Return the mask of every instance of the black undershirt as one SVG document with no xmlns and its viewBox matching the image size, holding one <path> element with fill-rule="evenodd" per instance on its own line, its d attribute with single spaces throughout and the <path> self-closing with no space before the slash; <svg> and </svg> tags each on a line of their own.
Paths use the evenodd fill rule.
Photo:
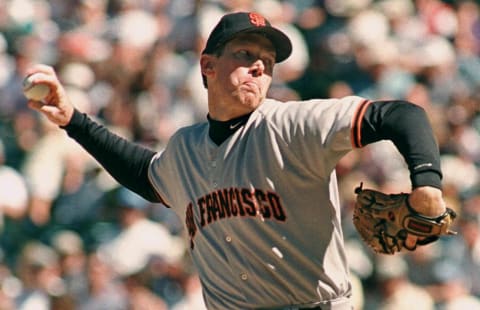
<svg viewBox="0 0 480 310">
<path fill-rule="evenodd" d="M 411 176 L 412 186 L 415 187 L 427 185 L 441 188 L 441 174 L 439 154 L 426 114 L 423 109 L 413 104 L 402 101 L 377 101 L 370 104 L 366 111 L 361 128 L 361 140 L 363 145 L 386 139 L 393 141 L 406 160 Z M 112 133 L 105 127 L 91 120 L 87 115 L 76 110 L 69 124 L 63 128 L 67 131 L 68 135 L 74 139 L 88 151 L 119 183 L 142 196 L 146 199 L 153 202 L 163 202 L 148 179 L 149 166 L 155 152 L 138 144 L 129 141 Z M 247 122 L 250 114 L 225 122 L 220 122 L 208 118 L 210 127 L 209 136 L 218 146 Z"/>
<path fill-rule="evenodd" d="M 215 144 L 219 145 L 221 144 L 236 131 L 244 125 L 248 120 L 251 114 L 250 112 L 249 114 L 241 116 L 231 120 L 225 121 L 219 121 L 211 119 L 209 115 L 207 117 L 210 126 L 209 129 L 209 135 L 212 140 Z"/>
</svg>

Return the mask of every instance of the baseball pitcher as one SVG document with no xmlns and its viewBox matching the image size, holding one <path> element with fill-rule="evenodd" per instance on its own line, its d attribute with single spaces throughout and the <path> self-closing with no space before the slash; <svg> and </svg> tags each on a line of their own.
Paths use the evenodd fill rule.
<svg viewBox="0 0 480 310">
<path fill-rule="evenodd" d="M 200 276 L 205 303 L 209 309 L 351 309 L 351 286 L 341 227 L 340 205 L 335 170 L 336 163 L 351 150 L 384 139 L 391 140 L 403 156 L 409 168 L 412 191 L 400 197 L 383 196 L 359 187 L 359 198 L 354 220 L 362 236 L 377 252 L 390 254 L 430 242 L 441 235 L 452 233 L 448 228 L 454 216 L 442 199 L 439 152 L 425 111 L 417 105 L 402 101 L 374 101 L 356 96 L 334 99 L 281 102 L 267 98 L 275 64 L 284 60 L 290 55 L 292 48 L 289 38 L 260 15 L 252 12 L 238 12 L 225 15 L 210 34 L 200 58 L 203 82 L 208 91 L 208 116 L 205 122 L 183 128 L 175 133 L 164 150 L 158 153 L 118 137 L 72 106 L 52 67 L 39 64 L 32 67 L 28 73 L 44 73 L 31 83 L 49 85 L 50 93 L 42 100 L 30 100 L 29 104 L 62 128 L 96 158 L 117 181 L 153 202 L 163 202 L 185 222 L 191 256 Z"/>
</svg>

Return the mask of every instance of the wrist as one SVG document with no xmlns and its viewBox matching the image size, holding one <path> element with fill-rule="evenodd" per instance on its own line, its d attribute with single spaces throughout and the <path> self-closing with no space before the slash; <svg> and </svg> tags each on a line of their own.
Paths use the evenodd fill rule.
<svg viewBox="0 0 480 310">
<path fill-rule="evenodd" d="M 415 188 L 427 186 L 434 187 L 438 189 L 442 189 L 442 184 L 441 182 L 442 178 L 441 173 L 433 170 L 427 170 L 421 172 L 413 173 L 411 176 L 411 181 L 413 188 Z"/>
<path fill-rule="evenodd" d="M 68 122 L 65 124 L 60 126 L 60 128 L 67 130 L 67 131 L 72 130 L 76 127 L 80 125 L 83 121 L 84 117 L 83 113 L 76 109 L 73 109 L 69 118 Z"/>
<path fill-rule="evenodd" d="M 442 196 L 442 191 L 436 187 L 430 186 L 422 186 L 414 189 L 408 198 L 408 202 L 413 210 L 422 215 L 435 218 L 445 213 L 446 209 L 446 206 Z"/>
</svg>

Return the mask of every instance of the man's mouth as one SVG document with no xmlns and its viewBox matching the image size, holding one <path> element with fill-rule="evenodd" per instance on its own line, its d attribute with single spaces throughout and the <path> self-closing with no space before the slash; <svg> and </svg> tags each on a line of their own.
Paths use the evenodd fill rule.
<svg viewBox="0 0 480 310">
<path fill-rule="evenodd" d="M 256 91 L 260 91 L 260 89 L 259 85 L 256 85 L 258 84 L 252 81 L 248 81 L 242 84 L 245 86 L 246 86 L 251 89 Z"/>
</svg>

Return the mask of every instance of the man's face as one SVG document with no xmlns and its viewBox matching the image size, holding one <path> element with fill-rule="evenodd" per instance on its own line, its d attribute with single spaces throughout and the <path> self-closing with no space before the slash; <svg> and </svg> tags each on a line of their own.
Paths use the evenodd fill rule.
<svg viewBox="0 0 480 310">
<path fill-rule="evenodd" d="M 271 42 L 262 35 L 250 33 L 240 35 L 227 43 L 222 54 L 214 60 L 214 73 L 213 78 L 209 80 L 208 90 L 214 89 L 220 100 L 234 103 L 236 108 L 240 108 L 246 111 L 251 111 L 258 107 L 265 97 L 270 86 L 272 79 L 273 68 L 275 63 L 275 50 Z"/>
</svg>

